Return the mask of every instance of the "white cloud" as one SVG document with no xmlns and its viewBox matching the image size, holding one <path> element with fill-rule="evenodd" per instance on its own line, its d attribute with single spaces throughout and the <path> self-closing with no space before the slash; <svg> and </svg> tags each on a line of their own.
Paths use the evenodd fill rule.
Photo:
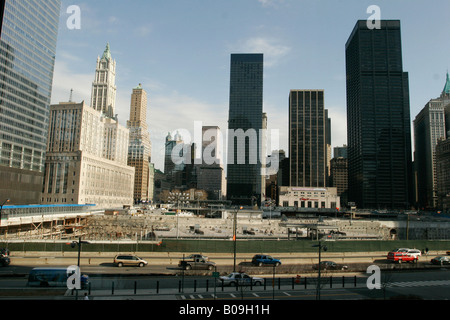
<svg viewBox="0 0 450 320">
<path fill-rule="evenodd" d="M 84 100 L 88 105 L 90 104 L 91 86 L 95 75 L 92 73 L 85 74 L 72 72 L 68 61 L 75 61 L 76 57 L 65 54 L 62 54 L 66 59 L 58 59 L 55 65 L 54 77 L 52 93 L 52 104 L 57 104 L 60 102 L 68 102 L 70 97 L 70 93 L 73 88 L 73 101 L 78 101 L 80 102 Z"/>
<path fill-rule="evenodd" d="M 259 0 L 257 1 L 261 3 L 263 7 L 272 7 L 280 3 L 285 2 L 282 0 Z"/>
<path fill-rule="evenodd" d="M 264 53 L 264 63 L 265 67 L 270 67 L 275 65 L 284 57 L 291 51 L 291 48 L 285 45 L 281 44 L 278 40 L 270 38 L 264 37 L 253 37 L 238 43 L 234 49 L 240 52 L 253 53 Z"/>
<path fill-rule="evenodd" d="M 329 113 L 328 115 L 331 119 L 331 126 L 332 148 L 338 146 L 342 146 L 347 143 L 347 120 L 346 109 L 342 107 L 328 107 Z"/>
</svg>

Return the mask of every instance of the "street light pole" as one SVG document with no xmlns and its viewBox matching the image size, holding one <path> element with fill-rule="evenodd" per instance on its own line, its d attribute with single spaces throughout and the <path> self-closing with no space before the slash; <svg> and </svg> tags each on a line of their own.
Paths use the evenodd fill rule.
<svg viewBox="0 0 450 320">
<path fill-rule="evenodd" d="M 313 247 L 318 247 L 319 253 L 318 272 L 318 279 L 316 295 L 316 300 L 320 300 L 321 279 L 321 252 L 322 250 L 327 251 L 327 247 L 322 245 L 321 244 L 320 240 L 318 245 L 313 245 Z"/>
<path fill-rule="evenodd" d="M 234 251 L 234 263 L 233 272 L 236 272 L 236 261 L 237 243 L 237 214 L 239 209 L 242 209 L 242 205 L 241 207 L 235 207 L 234 213 L 233 232 Z"/>
<path fill-rule="evenodd" d="M 73 240 L 70 244 L 73 249 L 77 244 L 78 246 L 78 253 L 77 266 L 79 272 L 80 270 L 80 261 L 81 251 L 81 247 L 83 243 L 85 244 L 89 244 L 89 242 L 87 241 L 82 241 L 82 239 L 80 235 L 78 242 L 74 241 Z M 76 289 L 76 300 L 78 300 L 78 289 Z"/>
<path fill-rule="evenodd" d="M 233 272 L 236 272 L 236 245 L 237 221 L 237 214 L 238 210 L 236 206 L 234 213 L 233 230 L 234 253 L 234 257 Z"/>
</svg>

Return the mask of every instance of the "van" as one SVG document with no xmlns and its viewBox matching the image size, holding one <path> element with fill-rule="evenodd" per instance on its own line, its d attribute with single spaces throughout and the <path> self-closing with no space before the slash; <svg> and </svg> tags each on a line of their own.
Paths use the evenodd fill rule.
<svg viewBox="0 0 450 320">
<path fill-rule="evenodd" d="M 119 267 L 126 266 L 137 266 L 142 267 L 147 266 L 148 262 L 135 255 L 129 254 L 120 254 L 115 256 L 114 260 L 114 264 Z"/>
<path fill-rule="evenodd" d="M 32 287 L 67 287 L 67 281 L 69 276 L 73 274 L 73 270 L 69 270 L 68 268 L 33 268 L 30 272 L 28 277 L 27 286 Z M 87 287 L 89 283 L 89 277 L 86 275 L 82 275 L 80 281 L 81 279 L 81 288 L 83 289 Z"/>
<path fill-rule="evenodd" d="M 417 258 L 421 256 L 421 251 L 417 249 L 408 249 L 407 252 L 408 254 L 413 256 Z"/>
</svg>

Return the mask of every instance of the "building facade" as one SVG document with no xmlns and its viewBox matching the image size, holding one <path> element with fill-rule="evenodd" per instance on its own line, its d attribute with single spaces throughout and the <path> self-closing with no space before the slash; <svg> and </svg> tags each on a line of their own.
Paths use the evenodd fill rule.
<svg viewBox="0 0 450 320">
<path fill-rule="evenodd" d="M 412 189 L 411 139 L 408 73 L 403 71 L 400 20 L 380 20 L 380 29 L 368 29 L 365 19 L 357 22 L 346 44 L 347 111 L 349 190 L 349 201 L 355 202 L 358 208 L 395 209 L 410 209 Z"/>
<path fill-rule="evenodd" d="M 348 158 L 338 157 L 339 158 L 334 157 L 330 163 L 330 186 L 337 188 L 337 194 L 340 198 L 341 202 L 341 205 L 347 206 L 348 190 Z"/>
<path fill-rule="evenodd" d="M 438 200 L 437 191 L 437 179 L 438 177 L 436 169 L 436 147 L 438 140 L 446 138 L 445 117 L 444 100 L 440 98 L 430 100 L 417 116 L 414 121 L 414 135 L 415 149 L 414 158 L 415 162 L 416 192 L 416 200 L 419 208 L 436 208 Z"/>
<path fill-rule="evenodd" d="M 127 127 L 130 132 L 130 138 L 128 150 L 128 165 L 135 168 L 134 197 L 134 202 L 137 203 L 145 202 L 153 198 L 153 188 L 150 188 L 150 184 L 153 183 L 153 179 L 150 179 L 151 145 L 150 136 L 147 123 L 147 94 L 140 84 L 138 87 L 134 88 L 131 96 L 130 119 L 127 123 Z"/>
<path fill-rule="evenodd" d="M 347 145 L 344 144 L 342 147 L 334 147 L 333 156 L 333 157 L 337 158 L 341 157 L 344 158 L 348 158 L 347 153 Z"/>
<path fill-rule="evenodd" d="M 264 59 L 263 54 L 232 54 L 230 72 L 230 90 L 228 131 L 227 180 L 227 198 L 235 204 L 240 205 L 252 205 L 261 203 L 262 193 L 261 161 L 262 157 L 260 145 L 260 134 L 263 124 L 263 69 Z"/>
<path fill-rule="evenodd" d="M 1 89 L 0 106 L 0 178 L 2 182 L 0 186 L 0 199 L 10 199 L 10 204 L 22 205 L 39 202 L 42 186 L 47 138 L 50 102 L 51 98 L 59 21 L 61 4 L 60 0 L 41 1 L 37 0 L 7 0 L 1 2 L 0 7 L 1 16 L 0 25 L 0 85 Z"/>
<path fill-rule="evenodd" d="M 330 121 L 327 116 L 327 111 L 324 107 L 324 90 L 291 90 L 289 98 L 289 148 L 290 170 L 290 186 L 315 187 L 326 187 L 329 174 L 328 168 L 331 155 L 331 151 L 329 130 Z"/>
<path fill-rule="evenodd" d="M 50 125 L 46 157 L 44 181 L 41 199 L 41 204 L 94 204 L 99 208 L 115 208 L 133 204 L 134 168 L 127 166 L 126 151 L 123 156 L 113 158 L 104 156 L 116 153 L 108 150 L 112 144 L 104 145 L 104 136 L 108 135 L 114 125 L 120 129 L 121 126 L 84 103 L 73 103 L 69 102 L 51 106 L 50 117 Z M 115 145 L 127 145 L 129 137 L 126 130 L 120 130 L 123 134 L 115 134 Z"/>
<path fill-rule="evenodd" d="M 185 160 L 186 154 L 186 150 L 184 142 L 181 134 L 177 131 L 172 137 L 172 133 L 169 132 L 166 138 L 165 145 L 164 172 L 167 181 L 173 189 L 177 185 L 182 185 L 182 173 L 185 167 L 186 162 Z"/>
<path fill-rule="evenodd" d="M 210 200 L 222 200 L 226 194 L 226 184 L 223 160 L 220 158 L 223 153 L 221 149 L 222 145 L 220 142 L 222 140 L 220 127 L 216 126 L 202 126 L 202 163 L 197 166 L 197 188 L 206 191 Z"/>
<path fill-rule="evenodd" d="M 438 200 L 437 207 L 447 213 L 450 213 L 450 147 L 450 138 L 439 140 L 436 147 L 436 162 L 437 184 L 437 196 Z"/>
<path fill-rule="evenodd" d="M 337 188 L 322 188 L 300 187 L 280 187 L 279 198 L 278 206 L 283 207 L 287 207 L 325 209 L 335 209 L 340 207 L 340 199 L 337 193 Z"/>
</svg>

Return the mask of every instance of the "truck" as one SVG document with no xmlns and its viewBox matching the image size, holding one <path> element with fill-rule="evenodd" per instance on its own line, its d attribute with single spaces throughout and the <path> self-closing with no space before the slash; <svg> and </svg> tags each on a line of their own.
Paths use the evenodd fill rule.
<svg viewBox="0 0 450 320">
<path fill-rule="evenodd" d="M 194 257 L 193 259 L 187 260 L 180 260 L 178 266 L 185 270 L 210 270 L 210 271 L 214 269 L 216 265 L 214 262 L 207 261 L 205 258 L 199 257 Z"/>
</svg>

